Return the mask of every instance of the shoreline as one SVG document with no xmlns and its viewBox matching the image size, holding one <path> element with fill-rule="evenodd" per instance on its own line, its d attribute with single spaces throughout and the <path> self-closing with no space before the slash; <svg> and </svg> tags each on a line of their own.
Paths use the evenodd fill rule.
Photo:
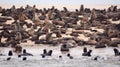
<svg viewBox="0 0 120 67">
<path fill-rule="evenodd" d="M 92 56 L 91 57 L 99 55 L 97 56 L 114 56 L 114 52 L 113 49 L 116 48 L 120 51 L 120 48 L 118 47 L 111 47 L 101 48 L 97 49 L 99 48 L 94 48 L 94 46 L 86 45 L 87 46 L 78 46 L 74 48 L 70 48 L 70 51 L 68 52 L 61 52 L 60 50 L 60 46 L 56 46 L 44 45 L 38 45 L 32 46 L 26 45 L 28 46 L 22 46 L 24 50 L 25 49 L 26 49 L 28 53 L 32 53 L 34 56 L 39 55 L 39 57 L 41 53 L 42 55 L 43 49 L 52 50 L 53 50 L 53 57 L 55 55 L 59 55 L 57 56 L 61 55 L 65 55 L 69 53 L 73 55 L 82 57 L 83 49 L 85 47 L 89 50 L 92 50 Z M 14 49 L 10 47 L 0 47 L 0 50 L 2 53 L 7 55 L 8 51 L 11 50 L 13 51 Z M 16 52 L 12 52 L 16 55 L 14 56 L 17 56 L 17 53 Z"/>
</svg>

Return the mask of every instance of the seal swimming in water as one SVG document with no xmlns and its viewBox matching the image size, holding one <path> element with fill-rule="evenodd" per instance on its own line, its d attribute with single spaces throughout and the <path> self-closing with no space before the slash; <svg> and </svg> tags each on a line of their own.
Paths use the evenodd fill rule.
<svg viewBox="0 0 120 67">
<path fill-rule="evenodd" d="M 43 54 L 47 54 L 47 50 L 45 48 L 43 51 Z"/>
<path fill-rule="evenodd" d="M 48 53 L 46 49 L 43 49 L 43 54 L 41 54 L 42 57 L 47 56 L 51 56 L 53 51 L 51 50 L 48 51 Z"/>
<path fill-rule="evenodd" d="M 53 51 L 52 50 L 48 50 L 50 51 L 45 55 L 50 56 L 51 56 Z"/>
<path fill-rule="evenodd" d="M 120 56 L 120 53 L 118 49 L 115 48 L 113 49 L 115 56 Z"/>
<path fill-rule="evenodd" d="M 72 57 L 68 52 L 67 57 L 70 57 L 68 58 L 73 59 L 73 55 Z"/>
<path fill-rule="evenodd" d="M 19 54 L 22 56 L 33 56 L 33 54 L 29 53 L 26 52 L 26 49 L 23 49 L 23 54 Z"/>
<path fill-rule="evenodd" d="M 22 57 L 20 56 L 22 55 L 18 55 L 18 58 Z"/>
<path fill-rule="evenodd" d="M 92 50 L 90 50 L 87 52 L 82 53 L 82 56 L 89 56 L 90 58 Z"/>
<path fill-rule="evenodd" d="M 66 44 L 63 44 L 60 49 L 60 51 L 69 51 L 69 49 Z"/>
<path fill-rule="evenodd" d="M 59 57 L 60 58 L 62 58 L 61 54 Z"/>
<path fill-rule="evenodd" d="M 83 52 L 87 52 L 87 48 L 85 46 L 83 49 Z"/>
<path fill-rule="evenodd" d="M 42 58 L 45 58 L 45 55 L 42 55 Z"/>
<path fill-rule="evenodd" d="M 24 56 L 22 60 L 23 60 L 23 61 L 28 59 L 25 57 Z"/>
<path fill-rule="evenodd" d="M 8 52 L 8 56 L 13 56 L 13 54 L 11 50 Z"/>
<path fill-rule="evenodd" d="M 11 57 L 8 57 L 6 60 L 9 61 L 7 60 L 11 60 Z"/>
</svg>

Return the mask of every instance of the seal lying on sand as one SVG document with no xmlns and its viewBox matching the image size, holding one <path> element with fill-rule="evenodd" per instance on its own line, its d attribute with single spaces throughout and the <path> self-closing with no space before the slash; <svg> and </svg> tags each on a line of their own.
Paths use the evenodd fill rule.
<svg viewBox="0 0 120 67">
<path fill-rule="evenodd" d="M 112 6 L 108 8 L 108 10 L 95 9 L 90 10 L 90 8 L 84 8 L 84 5 L 81 5 L 79 10 L 74 11 L 70 11 L 65 7 L 63 7 L 63 11 L 59 10 L 53 6 L 53 7 L 48 9 L 44 8 L 43 10 L 41 9 L 37 9 L 35 5 L 32 7 L 28 5 L 24 8 L 23 7 L 17 8 L 16 9 L 14 5 L 11 9 L 2 9 L 2 6 L 0 9 L 0 15 L 1 15 L 0 20 L 1 23 L 0 26 L 1 33 L 0 34 L 1 38 L 7 38 L 7 39 L 4 43 L 0 42 L 0 46 L 5 46 L 5 47 L 13 45 L 14 46 L 18 44 L 14 42 L 16 41 L 20 43 L 25 42 L 25 41 L 30 39 L 30 40 L 35 42 L 35 44 L 53 44 L 53 46 L 59 44 L 60 42 L 55 39 L 61 40 L 64 34 L 67 35 L 69 35 L 73 37 L 78 37 L 78 41 L 76 38 L 74 38 L 75 42 L 73 43 L 74 42 L 70 40 L 69 42 L 67 39 L 67 46 L 63 45 L 60 50 L 63 51 L 69 51 L 68 43 L 69 45 L 73 45 L 72 47 L 76 46 L 76 42 L 79 45 L 96 45 L 96 48 L 102 48 L 106 47 L 106 43 L 109 47 L 109 45 L 113 47 L 114 46 L 118 46 L 113 44 L 118 44 L 119 42 L 116 43 L 115 41 L 113 42 L 109 39 L 114 38 L 120 38 L 120 28 L 120 24 L 114 24 L 111 22 L 115 21 L 119 21 L 120 19 L 120 12 L 119 8 L 116 7 L 118 6 Z M 91 39 L 87 41 L 80 41 L 79 37 L 77 36 L 82 36 L 79 34 L 84 34 L 84 36 L 89 38 L 90 37 L 93 35 L 95 35 L 95 39 Z M 101 33 L 101 32 L 97 30 L 97 28 L 105 30 Z M 96 37 L 104 37 L 102 38 L 96 41 Z M 90 30 L 91 33 L 89 33 L 82 30 Z M 8 21 L 9 20 L 16 20 L 12 22 L 12 23 Z M 43 36 L 41 35 L 46 35 L 46 37 L 40 38 Z M 95 29 L 90 28 L 92 27 L 95 27 Z M 70 31 L 69 28 L 72 28 Z M 56 36 L 53 35 L 56 34 Z M 107 39 L 107 40 L 104 39 L 108 38 Z M 1 17 L 4 16 L 6 17 Z M 13 18 L 8 18 L 11 17 Z M 6 22 L 7 20 L 8 22 Z M 9 24 L 7 23 L 9 22 Z M 71 32 L 72 30 L 72 34 Z M 2 16 L 1 14 L 2 13 Z M 8 16 L 10 17 L 7 17 Z"/>
<path fill-rule="evenodd" d="M 0 17 L 0 22 L 6 22 L 8 20 L 12 20 L 12 18 L 6 17 Z"/>
<path fill-rule="evenodd" d="M 106 47 L 105 44 L 101 43 L 97 43 L 95 47 L 96 48 L 105 48 Z"/>
</svg>

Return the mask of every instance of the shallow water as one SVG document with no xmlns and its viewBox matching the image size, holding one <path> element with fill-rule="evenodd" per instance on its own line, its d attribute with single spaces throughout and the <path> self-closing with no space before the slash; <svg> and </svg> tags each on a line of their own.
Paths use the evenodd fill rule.
<svg viewBox="0 0 120 67">
<path fill-rule="evenodd" d="M 10 48 L 0 48 L 1 52 L 5 54 L 6 56 L 0 56 L 0 67 L 49 67 L 47 66 L 54 67 L 119 67 L 120 65 L 120 56 L 115 57 L 113 52 L 113 48 L 111 47 L 104 48 L 100 49 L 96 49 L 93 47 L 87 46 L 88 48 L 93 50 L 92 55 L 92 57 L 85 57 L 81 56 L 83 47 L 81 47 L 71 48 L 69 53 L 75 58 L 71 59 L 70 60 L 67 56 L 66 58 L 66 53 L 61 53 L 59 50 L 60 47 L 58 46 L 54 47 L 50 46 L 24 46 L 23 48 L 27 50 L 27 52 L 31 53 L 35 56 L 31 57 L 32 56 L 27 57 L 27 60 L 26 61 L 22 61 L 22 57 L 20 58 L 17 57 L 17 54 L 14 53 L 14 56 L 12 56 L 12 59 L 8 61 L 6 61 L 7 56 L 8 57 L 7 54 L 8 50 L 13 50 Z M 52 49 L 53 51 L 53 55 L 50 57 L 45 57 L 44 59 L 39 55 L 42 54 L 42 51 L 45 47 L 48 50 Z M 96 56 L 100 56 L 100 58 L 96 61 L 92 59 Z M 62 55 L 62 58 L 58 58 L 59 55 Z M 120 51 L 120 48 L 118 48 L 119 49 Z"/>
<path fill-rule="evenodd" d="M 114 61 L 116 62 L 111 61 L 113 62 L 109 61 L 103 61 L 105 62 L 101 61 L 103 62 L 98 61 L 88 60 L 74 59 L 68 59 L 64 60 L 56 59 L 58 60 L 54 59 L 47 59 L 35 60 L 31 60 L 23 61 L 16 59 L 12 59 L 14 60 L 6 61 L 0 61 L 1 67 L 23 67 L 21 66 L 26 67 L 49 67 L 47 66 L 54 67 L 119 67 L 120 63 L 120 61 Z"/>
</svg>

